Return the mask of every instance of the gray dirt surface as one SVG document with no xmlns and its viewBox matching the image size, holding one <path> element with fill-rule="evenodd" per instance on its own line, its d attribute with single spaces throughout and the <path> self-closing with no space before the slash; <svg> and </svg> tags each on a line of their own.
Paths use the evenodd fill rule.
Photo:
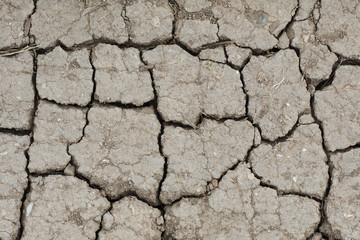
<svg viewBox="0 0 360 240">
<path fill-rule="evenodd" d="M 99 228 L 101 217 L 107 210 L 111 204 L 102 196 L 98 190 L 90 188 L 85 181 L 69 176 L 64 176 L 56 176 L 38 177 L 31 178 L 31 191 L 26 200 L 24 211 L 24 217 L 25 227 L 22 239 L 28 240 L 33 239 L 95 239 L 95 231 Z"/>
<path fill-rule="evenodd" d="M 331 156 L 331 159 L 334 165 L 332 188 L 331 189 L 326 204 L 326 213 L 328 217 L 328 221 L 333 231 L 329 233 L 334 233 L 335 237 L 339 239 L 357 239 L 360 235 L 360 210 L 359 206 L 360 202 L 359 194 L 360 180 L 360 149 L 355 149 L 344 153 L 337 153 Z"/>
<path fill-rule="evenodd" d="M 194 126 L 199 119 L 201 114 L 217 118 L 238 117 L 245 115 L 245 95 L 242 89 L 242 84 L 239 71 L 230 68 L 229 66 L 212 62 L 201 61 L 197 58 L 192 56 L 177 46 L 159 46 L 153 50 L 144 53 L 144 59 L 149 65 L 154 66 L 153 73 L 155 86 L 158 96 L 158 109 L 163 118 L 167 121 L 180 122 L 183 124 Z M 177 61 L 178 58 L 184 59 L 181 61 Z M 184 72 L 182 69 L 188 69 Z"/>
<path fill-rule="evenodd" d="M 24 23 L 28 16 L 32 13 L 34 6 L 33 0 L 12 0 L 11 2 L 7 1 L 0 1 L 0 32 L 3 34 L 0 34 L 0 49 L 6 47 L 18 47 L 27 43 L 28 43 L 28 39 L 26 34 L 24 31 Z"/>
<path fill-rule="evenodd" d="M 214 121 L 205 119 L 200 126 L 198 130 L 187 130 L 180 127 L 165 127 L 162 138 L 164 155 L 168 160 L 167 176 L 162 185 L 160 199 L 163 203 L 168 204 L 186 195 L 198 196 L 204 194 L 207 189 L 207 183 L 214 179 L 219 179 L 223 173 L 240 161 L 244 161 L 247 152 L 253 144 L 254 134 L 254 129 L 249 121 L 238 121 L 228 120 L 221 124 Z M 178 176 L 187 176 L 185 181 Z"/>
<path fill-rule="evenodd" d="M 132 104 L 138 106 L 142 105 L 146 102 L 153 100 L 154 96 L 150 74 L 145 68 L 144 64 L 140 61 L 140 51 L 134 48 L 130 48 L 123 50 L 115 46 L 100 44 L 95 47 L 92 57 L 93 64 L 96 70 L 95 75 L 96 87 L 95 94 L 95 98 L 102 102 L 119 102 L 123 104 Z"/>
<path fill-rule="evenodd" d="M 324 131 L 324 140 L 325 144 L 330 151 L 334 151 L 338 149 L 343 149 L 356 144 L 360 142 L 360 119 L 359 108 L 360 100 L 359 96 L 360 84 L 359 80 L 360 74 L 360 67 L 356 66 L 340 66 L 337 70 L 332 84 L 321 91 L 315 93 L 314 107 L 316 116 L 322 123 Z"/>
<path fill-rule="evenodd" d="M 253 119 L 255 123 L 259 125 L 262 131 L 262 136 L 267 139 L 273 141 L 279 137 L 286 135 L 293 127 L 297 121 L 300 114 L 310 109 L 310 95 L 306 88 L 306 83 L 302 77 L 298 67 L 298 58 L 294 50 L 283 50 L 278 52 L 274 55 L 266 58 L 262 56 L 256 57 L 252 57 L 242 72 L 244 76 L 245 89 L 249 97 L 249 114 Z"/>
<path fill-rule="evenodd" d="M 360 59 L 360 45 L 357 43 L 360 36 L 360 29 L 357 27 L 360 23 L 360 14 L 358 1 L 346 0 L 331 0 L 329 1 L 325 1 L 321 3 L 320 14 L 320 19 L 317 28 L 316 35 L 318 39 L 326 44 L 335 52 L 344 56 L 355 59 Z"/>
<path fill-rule="evenodd" d="M 111 239 L 116 240 L 138 239 L 139 240 L 154 240 L 161 239 L 161 233 L 162 235 L 164 221 L 160 211 L 157 209 L 150 206 L 134 197 L 126 197 L 113 204 L 112 210 L 106 213 L 103 218 L 103 229 L 99 233 L 99 240 Z"/>
<path fill-rule="evenodd" d="M 34 93 L 32 83 L 32 77 L 33 59 L 29 53 L 23 53 L 10 58 L 6 57 L 0 57 L 0 105 L 1 103 L 0 112 L 0 128 L 6 128 L 23 129 L 21 130 L 30 129 L 31 122 L 30 124 L 34 103 Z"/>
<path fill-rule="evenodd" d="M 305 20 L 296 22 L 290 27 L 288 31 L 288 35 L 290 36 L 291 44 L 294 47 L 300 49 L 300 66 L 305 77 L 311 80 L 311 82 L 315 87 L 324 80 L 329 78 L 332 72 L 332 68 L 334 64 L 338 59 L 336 55 L 332 52 L 330 52 L 327 46 L 316 40 L 315 29 L 315 24 L 310 20 Z"/>
<path fill-rule="evenodd" d="M 153 204 L 158 204 L 158 200 L 156 196 L 160 181 L 163 175 L 164 160 L 159 152 L 158 139 L 157 139 L 160 132 L 160 125 L 152 108 L 130 109 L 124 109 L 113 107 L 101 107 L 95 106 L 90 109 L 87 118 L 89 122 L 85 129 L 85 134 L 79 143 L 72 144 L 69 148 L 69 152 L 72 156 L 80 174 L 89 179 L 91 183 L 101 187 L 109 197 L 115 199 L 127 194 L 133 192 L 143 199 L 145 199 Z"/>
<path fill-rule="evenodd" d="M 86 123 L 86 114 L 84 110 L 72 107 L 64 107 L 44 101 L 40 101 L 36 114 L 34 125 L 34 141 L 29 150 L 30 161 L 28 167 L 30 172 L 44 173 L 50 171 L 56 171 L 63 170 L 70 161 L 70 156 L 67 152 L 68 144 L 78 142 L 82 136 L 82 131 Z"/>
<path fill-rule="evenodd" d="M 27 177 L 26 168 L 27 161 L 24 152 L 29 146 L 30 140 L 28 136 L 15 136 L 4 133 L 0 133 L 0 211 L 0 239 L 7 240 L 15 239 L 20 227 L 20 208 L 22 204 L 22 197 L 27 186 L 28 181 Z"/>
<path fill-rule="evenodd" d="M 67 0 L 2 0 L 0 7 L 0 240 L 154 239 L 159 240 L 195 239 L 294 240 L 360 240 L 360 96 L 360 0 Z"/>
<path fill-rule="evenodd" d="M 313 232 L 320 220 L 319 205 L 316 201 L 303 197 L 290 195 L 284 196 L 277 196 L 276 191 L 272 189 L 261 187 L 257 178 L 241 163 L 236 169 L 228 172 L 221 181 L 219 187 L 209 196 L 202 198 L 185 198 L 171 206 L 166 207 L 165 221 L 167 235 L 178 239 L 292 239 L 305 239 Z"/>
<path fill-rule="evenodd" d="M 43 98 L 54 101 L 61 104 L 76 104 L 81 106 L 85 106 L 90 102 L 93 89 L 92 74 L 92 67 L 89 60 L 89 52 L 85 49 L 68 53 L 64 51 L 61 47 L 56 47 L 53 51 L 45 55 L 40 55 L 38 59 L 37 80 L 37 87 L 40 97 Z"/>
<path fill-rule="evenodd" d="M 136 0 L 130 5 L 126 6 L 126 17 L 129 22 L 129 35 L 132 42 L 139 44 L 148 44 L 157 41 L 164 41 L 170 39 L 172 36 L 172 22 L 174 18 L 171 8 L 166 0 L 149 1 L 141 0 Z"/>
<path fill-rule="evenodd" d="M 322 148 L 322 141 L 320 129 L 317 124 L 311 124 L 309 125 L 301 125 L 296 129 L 291 137 L 287 141 L 278 143 L 273 146 L 267 143 L 262 144 L 251 152 L 249 160 L 255 173 L 265 182 L 276 187 L 278 190 L 286 192 L 298 192 L 322 199 L 325 192 L 328 179 L 328 166 L 326 165 L 327 157 Z"/>
<path fill-rule="evenodd" d="M 219 5 L 211 8 L 219 26 L 218 36 L 222 39 L 227 39 L 234 40 L 237 45 L 244 47 L 249 47 L 254 49 L 265 50 L 270 49 L 276 45 L 278 41 L 276 37 L 285 27 L 295 13 L 297 1 L 293 0 L 289 1 L 284 0 L 273 2 L 263 2 L 259 0 L 251 0 L 241 1 L 229 0 L 226 6 Z"/>
</svg>

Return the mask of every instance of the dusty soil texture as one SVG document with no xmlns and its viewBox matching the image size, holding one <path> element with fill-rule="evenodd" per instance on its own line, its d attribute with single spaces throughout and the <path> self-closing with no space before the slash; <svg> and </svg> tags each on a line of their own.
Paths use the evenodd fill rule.
<svg viewBox="0 0 360 240">
<path fill-rule="evenodd" d="M 296 240 L 360 240 L 360 2 L 356 0 L 281 0 L 277 1 L 243 0 L 7 0 L 0 3 L 0 240 L 67 239 L 82 240 L 142 239 L 167 240 L 185 239 Z"/>
</svg>

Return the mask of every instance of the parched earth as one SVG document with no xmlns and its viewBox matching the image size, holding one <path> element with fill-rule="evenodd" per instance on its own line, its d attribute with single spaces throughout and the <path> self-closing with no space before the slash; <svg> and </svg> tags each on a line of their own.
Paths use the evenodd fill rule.
<svg viewBox="0 0 360 240">
<path fill-rule="evenodd" d="M 7 0 L 0 3 L 0 240 L 40 239 L 244 239 L 265 240 L 272 239 L 342 240 L 360 239 L 360 2 L 356 0 L 283 0 L 275 1 L 241 0 Z"/>
</svg>

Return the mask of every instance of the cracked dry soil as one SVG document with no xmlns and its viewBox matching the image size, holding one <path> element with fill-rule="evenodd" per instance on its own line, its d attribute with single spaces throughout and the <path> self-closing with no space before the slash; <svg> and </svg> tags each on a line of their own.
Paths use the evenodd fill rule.
<svg viewBox="0 0 360 240">
<path fill-rule="evenodd" d="M 0 239 L 170 239 L 254 239 L 258 240 L 303 239 L 311 240 L 360 239 L 360 44 L 360 2 L 356 0 L 281 0 L 277 1 L 243 0 L 7 0 L 0 3 Z"/>
</svg>

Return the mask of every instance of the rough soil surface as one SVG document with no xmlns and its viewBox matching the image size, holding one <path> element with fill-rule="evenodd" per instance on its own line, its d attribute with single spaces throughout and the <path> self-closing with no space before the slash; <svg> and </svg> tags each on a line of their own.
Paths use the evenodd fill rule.
<svg viewBox="0 0 360 240">
<path fill-rule="evenodd" d="M 99 228 L 101 217 L 106 211 L 110 207 L 110 203 L 102 196 L 98 190 L 90 188 L 85 181 L 69 176 L 59 176 L 36 177 L 30 178 L 31 184 L 31 190 L 25 203 L 24 214 L 23 212 L 25 227 L 22 239 L 54 239 L 58 238 L 67 239 L 95 239 L 95 231 Z"/>
<path fill-rule="evenodd" d="M 243 0 L 7 0 L 0 3 L 0 240 L 47 239 L 143 239 L 174 240 L 178 239 L 311 240 L 345 240 L 360 239 L 360 97 L 360 29 L 360 3 L 355 0 L 282 0 L 277 1 Z"/>
<path fill-rule="evenodd" d="M 31 128 L 31 119 L 34 106 L 34 92 L 32 84 L 33 59 L 29 53 L 23 53 L 10 58 L 1 57 L 0 60 L 0 97 L 0 128 L 12 128 L 26 130 Z"/>
<path fill-rule="evenodd" d="M 154 204 L 158 204 L 158 200 L 156 195 L 160 180 L 162 179 L 163 173 L 164 160 L 159 152 L 158 140 L 158 136 L 160 132 L 160 125 L 152 108 L 132 109 L 124 109 L 113 107 L 94 107 L 89 110 L 87 117 L 89 122 L 85 129 L 84 135 L 78 143 L 72 144 L 69 148 L 69 153 L 74 157 L 74 163 L 78 168 L 78 172 L 105 191 L 106 195 L 113 199 L 118 198 L 132 192 L 136 193 L 140 197 Z"/>
<path fill-rule="evenodd" d="M 280 239 L 304 239 L 309 233 L 313 232 L 320 220 L 319 203 L 310 199 L 298 196 L 278 196 L 275 190 L 259 186 L 259 180 L 241 163 L 235 170 L 229 171 L 220 183 L 219 187 L 210 195 L 200 199 L 194 198 L 185 198 L 171 206 L 166 208 L 165 221 L 166 219 L 166 231 L 169 237 L 173 237 L 177 239 Z"/>
<path fill-rule="evenodd" d="M 0 162 L 1 166 L 0 171 L 0 217 L 0 239 L 6 240 L 15 239 L 20 228 L 20 221 L 19 223 L 22 201 L 22 197 L 27 186 L 28 182 L 26 170 L 27 160 L 24 154 L 25 150 L 29 147 L 30 140 L 28 136 L 14 136 L 10 134 L 2 133 L 0 135 Z"/>
<path fill-rule="evenodd" d="M 336 71 L 333 83 L 322 91 L 316 92 L 315 95 L 314 108 L 316 117 L 321 121 L 324 131 L 324 140 L 325 144 L 330 151 L 334 151 L 338 149 L 344 149 L 350 146 L 360 143 L 360 115 L 359 111 L 360 101 L 359 95 L 360 87 L 359 76 L 360 78 L 360 67 L 356 66 L 342 66 Z"/>
<path fill-rule="evenodd" d="M 103 229 L 99 233 L 99 240 L 108 239 L 129 239 L 150 240 L 161 239 L 161 233 L 162 235 L 164 221 L 160 211 L 157 209 L 150 206 L 134 197 L 126 197 L 113 204 L 112 209 L 103 216 Z"/>
<path fill-rule="evenodd" d="M 89 60 L 89 52 L 85 49 L 67 53 L 60 47 L 56 47 L 53 51 L 45 55 L 40 55 L 38 59 L 37 82 L 37 89 L 40 97 L 46 99 L 54 101 L 61 104 L 76 104 L 82 106 L 86 105 L 90 102 L 93 89 L 92 74 L 92 67 Z"/>
<path fill-rule="evenodd" d="M 240 161 L 244 161 L 247 152 L 252 145 L 254 136 L 254 130 L 250 122 L 246 121 L 238 121 L 228 120 L 220 124 L 215 121 L 205 119 L 197 130 L 187 130 L 180 127 L 166 126 L 162 138 L 164 156 L 167 157 L 168 163 L 167 175 L 161 189 L 160 200 L 167 204 L 172 202 L 184 196 L 192 195 L 195 196 L 203 195 L 207 189 L 207 183 L 213 180 L 212 184 L 218 180 L 226 171 Z M 185 180 L 178 177 L 183 175 Z"/>
<path fill-rule="evenodd" d="M 306 83 L 302 77 L 298 67 L 298 58 L 294 50 L 281 50 L 272 56 L 266 57 L 262 56 L 256 57 L 252 57 L 242 72 L 244 77 L 245 89 L 249 97 L 249 106 L 248 104 L 249 115 L 253 118 L 254 122 L 259 125 L 262 132 L 263 137 L 272 141 L 287 134 L 293 127 L 297 121 L 300 114 L 310 109 L 310 95 L 306 88 Z"/>
</svg>

